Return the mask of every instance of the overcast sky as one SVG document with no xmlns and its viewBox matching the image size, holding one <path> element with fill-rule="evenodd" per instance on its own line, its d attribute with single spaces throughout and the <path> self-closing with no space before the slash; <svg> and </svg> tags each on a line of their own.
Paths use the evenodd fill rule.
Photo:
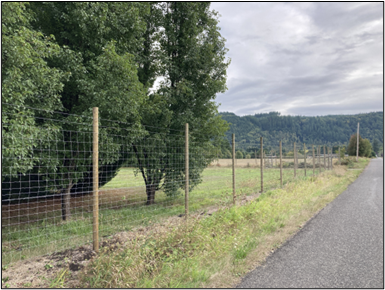
<svg viewBox="0 0 385 290">
<path fill-rule="evenodd" d="M 220 103 L 219 112 L 228 111 L 240 115 L 244 115 L 277 111 L 284 115 L 297 115 L 310 116 L 334 114 L 350 114 L 383 111 L 383 2 L 373 3 L 366 2 L 356 3 L 339 2 L 309 3 L 274 3 L 270 2 L 248 3 L 239 3 L 213 2 L 210 7 L 221 14 L 220 20 L 221 34 L 225 38 L 231 63 L 228 69 L 227 92 L 217 96 L 216 101 Z"/>
</svg>

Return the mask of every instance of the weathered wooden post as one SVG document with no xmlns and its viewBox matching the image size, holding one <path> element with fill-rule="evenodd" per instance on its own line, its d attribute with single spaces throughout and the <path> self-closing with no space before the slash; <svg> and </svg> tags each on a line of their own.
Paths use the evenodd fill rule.
<svg viewBox="0 0 385 290">
<path fill-rule="evenodd" d="M 185 217 L 187 221 L 189 208 L 188 202 L 189 196 L 189 125 L 187 122 L 185 125 L 185 179 L 186 177 L 185 184 Z"/>
<path fill-rule="evenodd" d="M 339 165 L 341 165 L 341 158 L 340 147 L 339 145 L 338 151 L 338 155 Z"/>
<path fill-rule="evenodd" d="M 321 167 L 320 155 L 322 154 L 320 154 L 321 150 L 321 146 L 319 144 L 318 147 L 318 159 L 319 171 L 322 172 Z"/>
<path fill-rule="evenodd" d="M 304 142 L 304 174 L 306 177 L 306 147 Z"/>
<path fill-rule="evenodd" d="M 313 162 L 313 177 L 315 174 L 315 155 L 314 148 L 314 144 L 312 144 L 312 148 Z"/>
<path fill-rule="evenodd" d="M 294 142 L 294 146 L 292 147 L 294 147 L 293 151 L 294 155 L 294 177 L 296 177 L 296 142 Z"/>
<path fill-rule="evenodd" d="M 260 147 L 261 163 L 261 194 L 263 191 L 263 137 L 260 137 Z"/>
<path fill-rule="evenodd" d="M 324 168 L 326 171 L 326 155 L 325 144 L 323 149 L 324 157 Z"/>
<path fill-rule="evenodd" d="M 94 107 L 93 110 L 93 250 L 98 253 L 99 249 L 99 219 L 98 221 L 99 213 L 99 203 L 98 188 L 99 184 L 98 161 L 98 107 Z"/>
<path fill-rule="evenodd" d="M 279 145 L 280 143 L 280 183 L 281 187 L 283 186 L 283 182 L 282 169 L 282 141 L 280 141 Z"/>
<path fill-rule="evenodd" d="M 232 137 L 232 174 L 233 192 L 233 203 L 235 206 L 235 135 L 233 132 Z"/>
<path fill-rule="evenodd" d="M 331 149 L 330 147 L 331 154 L 330 155 L 330 169 L 333 170 L 333 145 Z"/>
</svg>

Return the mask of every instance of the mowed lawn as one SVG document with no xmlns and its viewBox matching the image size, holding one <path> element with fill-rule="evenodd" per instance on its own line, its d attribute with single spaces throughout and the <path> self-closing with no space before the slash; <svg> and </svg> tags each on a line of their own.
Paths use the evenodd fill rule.
<svg viewBox="0 0 385 290">
<path fill-rule="evenodd" d="M 25 204 L 13 206 L 12 210 L 2 207 L 2 256 L 5 263 L 30 257 L 49 253 L 92 242 L 92 195 L 71 198 L 72 216 L 70 221 L 62 221 L 60 199 L 36 203 Z M 136 175 L 133 168 L 121 168 L 115 178 L 100 189 L 100 198 L 99 225 L 100 237 L 105 237 L 121 231 L 128 231 L 137 226 L 144 226 L 151 222 L 157 222 L 169 216 L 183 215 L 185 211 L 185 204 L 184 191 L 180 189 L 177 195 L 171 197 L 167 196 L 161 191 L 156 192 L 155 204 L 150 206 L 145 205 L 146 198 L 144 181 L 140 173 Z M 202 175 L 202 182 L 189 193 L 189 212 L 203 211 L 207 206 L 224 205 L 230 205 L 232 201 L 232 167 L 213 166 L 205 169 Z M 237 199 L 244 195 L 249 195 L 257 193 L 261 190 L 261 173 L 259 168 L 251 167 L 235 168 Z M 264 190 L 280 187 L 280 172 L 277 168 L 264 170 Z M 284 169 L 283 174 L 283 184 L 293 179 L 293 169 Z M 297 177 L 304 176 L 304 170 L 297 170 Z M 311 175 L 312 171 L 308 170 L 307 175 Z"/>
</svg>

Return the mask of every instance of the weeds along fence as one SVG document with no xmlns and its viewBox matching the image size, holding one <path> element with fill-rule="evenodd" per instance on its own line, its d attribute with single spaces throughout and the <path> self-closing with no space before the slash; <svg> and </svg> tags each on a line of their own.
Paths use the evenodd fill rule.
<svg viewBox="0 0 385 290">
<path fill-rule="evenodd" d="M 250 146 L 259 151 L 252 159 L 235 159 L 236 142 L 233 137 L 233 159 L 216 159 L 215 149 L 212 144 L 187 127 L 180 130 L 168 130 L 154 127 L 140 128 L 133 125 L 99 118 L 97 108 L 84 115 L 72 115 L 29 108 L 18 110 L 4 110 L 2 121 L 2 253 L 3 264 L 91 243 L 96 252 L 99 247 L 99 241 L 116 233 L 157 222 L 172 215 L 187 218 L 192 214 L 202 214 L 211 207 L 228 206 L 271 189 L 280 187 L 294 178 L 314 175 L 331 168 L 333 157 L 330 152 L 320 153 L 320 147 L 310 145 L 298 144 L 280 144 L 261 155 L 263 144 L 262 138 Z"/>
</svg>

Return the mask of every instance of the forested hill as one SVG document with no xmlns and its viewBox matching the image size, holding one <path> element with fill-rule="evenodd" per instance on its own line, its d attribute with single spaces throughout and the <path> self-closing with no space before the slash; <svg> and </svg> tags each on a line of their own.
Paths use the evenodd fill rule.
<svg viewBox="0 0 385 290">
<path fill-rule="evenodd" d="M 353 115 L 333 115 L 312 117 L 300 116 L 281 116 L 279 112 L 273 112 L 261 114 L 249 115 L 241 117 L 229 112 L 223 112 L 219 113 L 225 121 L 230 122 L 230 128 L 226 133 L 227 138 L 231 143 L 231 134 L 235 132 L 235 139 L 239 148 L 245 147 L 249 144 L 259 142 L 259 137 L 264 137 L 264 144 L 272 146 L 278 146 L 280 139 L 283 143 L 302 142 L 310 144 L 341 145 L 347 145 L 351 135 L 355 133 L 357 129 L 357 122 L 360 122 L 360 135 L 364 138 L 369 139 L 372 143 L 375 138 L 383 144 L 383 112 L 376 112 Z"/>
</svg>

